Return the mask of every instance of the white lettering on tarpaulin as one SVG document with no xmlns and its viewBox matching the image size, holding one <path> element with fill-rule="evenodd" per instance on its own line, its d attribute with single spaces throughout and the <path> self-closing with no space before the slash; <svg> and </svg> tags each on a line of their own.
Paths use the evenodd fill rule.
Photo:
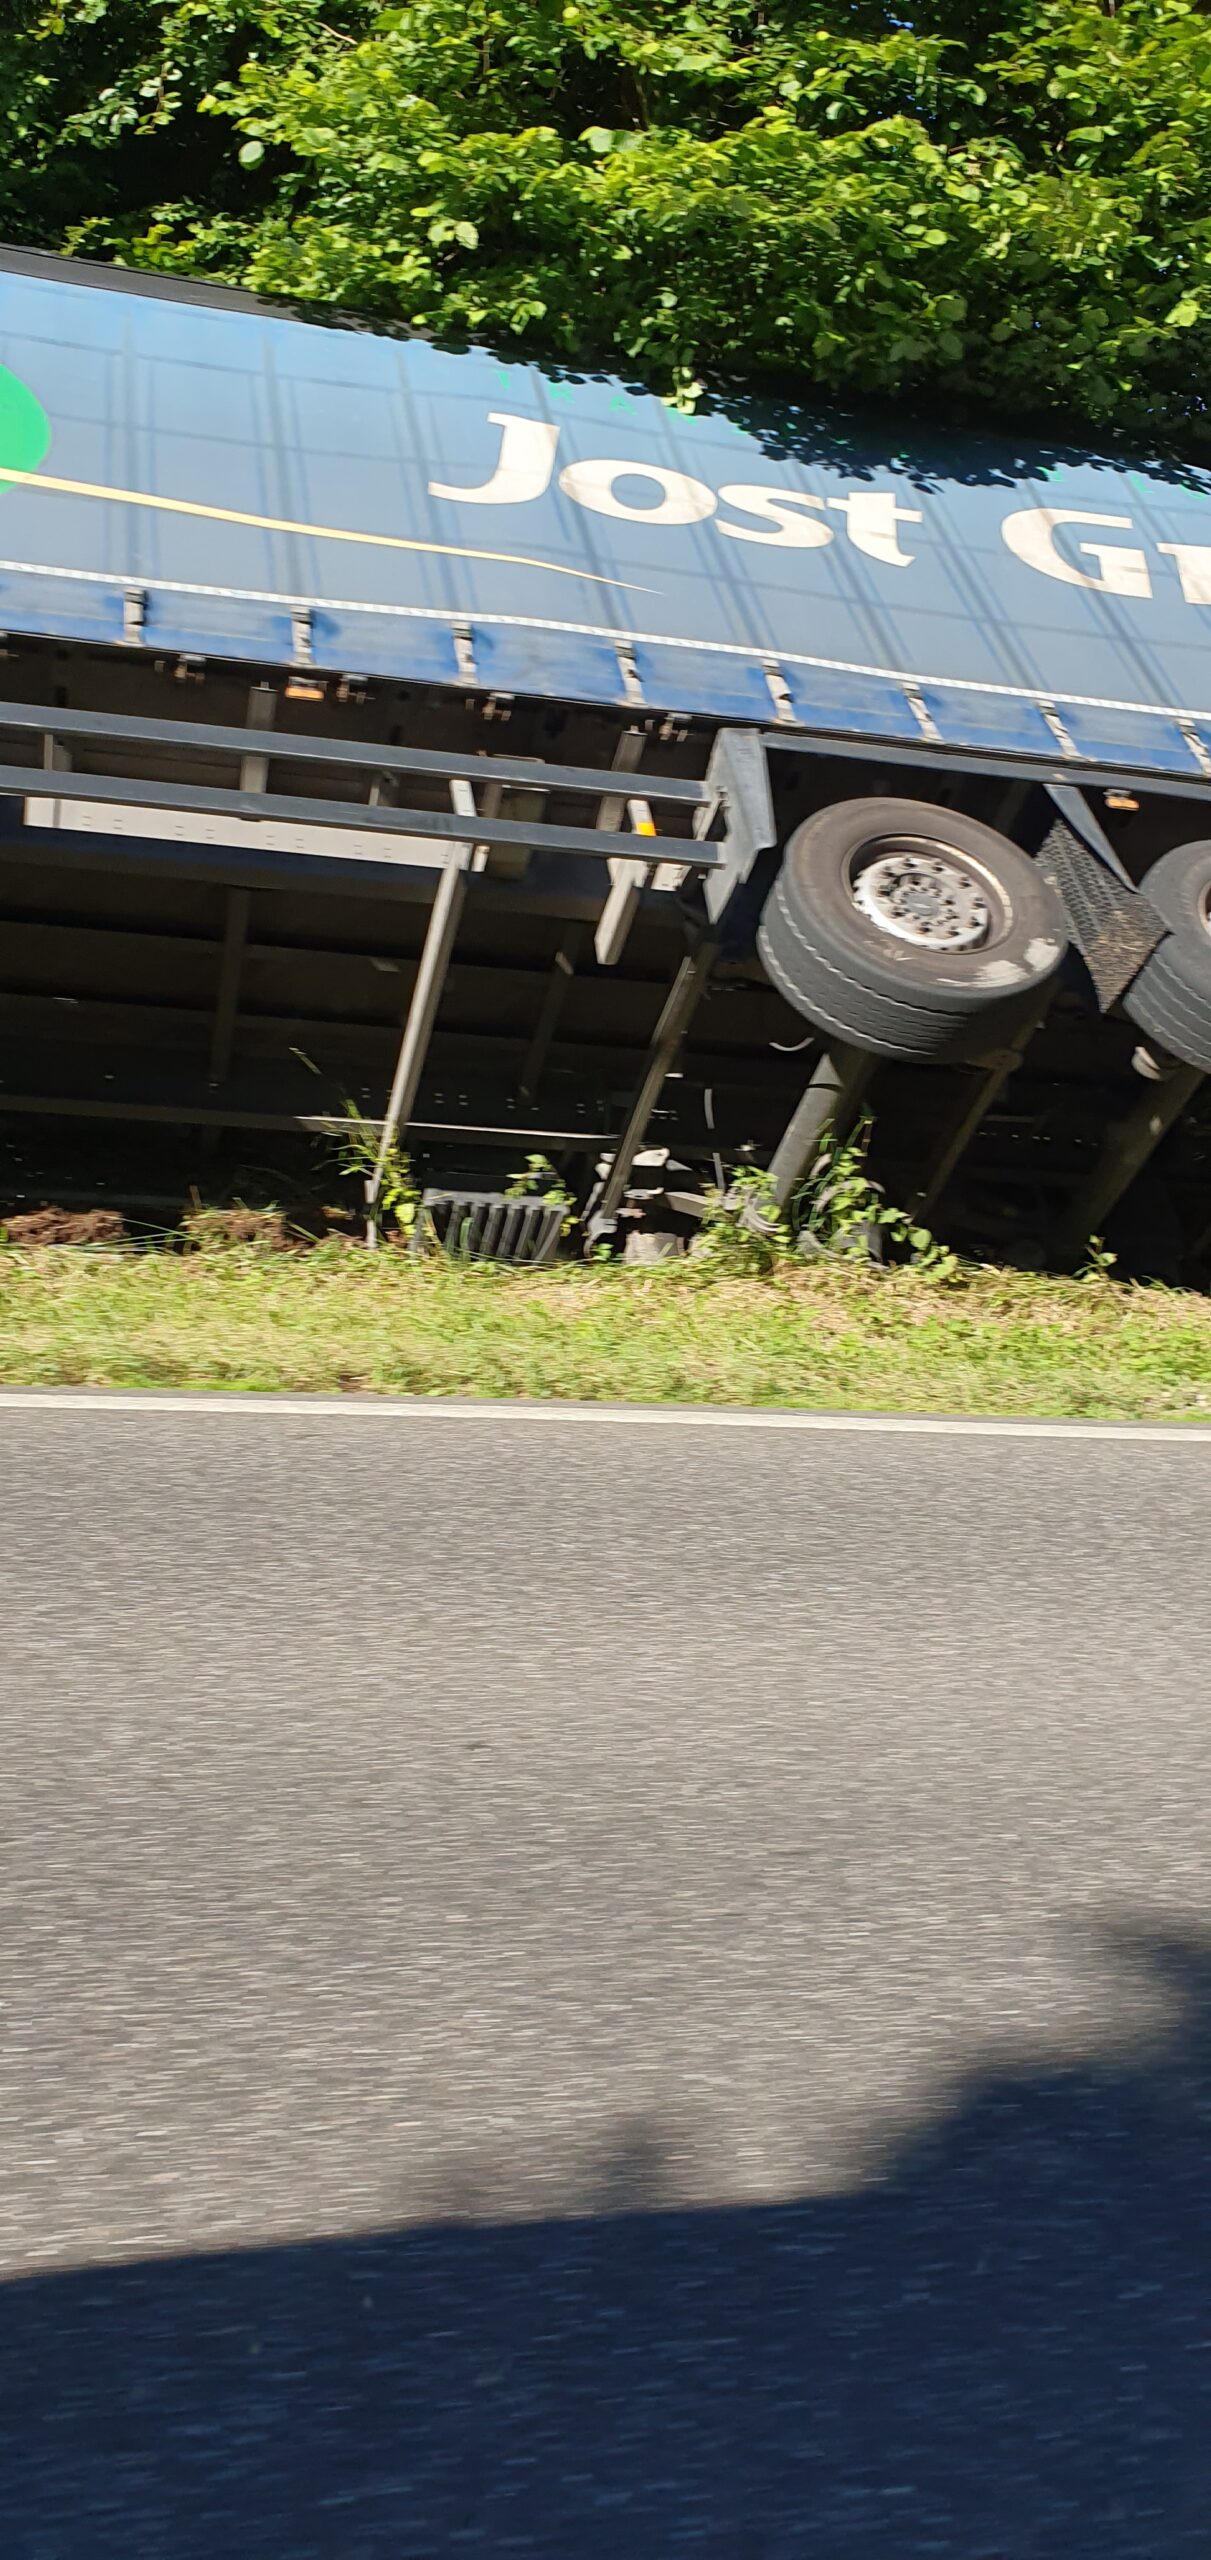
<svg viewBox="0 0 1211 2560">
<path fill-rule="evenodd" d="M 760 484 L 726 484 L 717 496 L 705 482 L 681 472 L 618 457 L 571 462 L 560 474 L 558 485 L 565 495 L 588 510 L 621 520 L 659 526 L 704 522 L 721 503 L 762 520 L 752 528 L 720 520 L 717 530 L 731 539 L 790 548 L 820 548 L 834 540 L 833 530 L 800 510 L 822 514 L 826 505 L 845 516 L 850 541 L 867 555 L 897 568 L 909 566 L 913 556 L 899 548 L 897 525 L 922 521 L 920 510 L 902 507 L 892 491 L 858 490 L 832 498 Z M 488 421 L 502 430 L 496 467 L 485 482 L 467 488 L 431 481 L 428 494 L 445 500 L 517 506 L 546 496 L 553 474 L 561 427 L 513 413 L 493 412 Z M 620 495 L 616 484 L 627 479 L 654 483 L 659 493 L 654 504 L 633 505 Z"/>
<path fill-rule="evenodd" d="M 716 493 L 707 483 L 684 472 L 627 458 L 601 458 L 568 463 L 559 474 L 557 487 L 573 503 L 599 515 L 658 528 L 714 521 L 717 533 L 732 541 L 801 550 L 825 548 L 836 539 L 836 529 L 825 520 L 827 510 L 841 516 L 852 547 L 883 565 L 903 571 L 918 555 L 901 547 L 899 527 L 923 522 L 922 509 L 902 505 L 893 490 L 866 487 L 828 496 L 764 483 L 727 483 Z M 1131 533 L 1131 516 L 1068 508 L 1031 507 L 1014 509 L 1001 520 L 1001 537 L 1008 550 L 1033 573 L 1091 592 L 1146 601 L 1154 594 L 1148 559 L 1140 545 L 1081 538 L 1074 546 L 1094 567 L 1084 568 L 1060 549 L 1054 535 L 1065 526 Z M 429 481 L 430 496 L 457 504 L 521 506 L 547 496 L 555 473 L 561 425 L 512 412 L 490 412 L 487 422 L 500 430 L 499 453 L 490 477 L 472 487 Z M 1211 545 L 1158 542 L 1155 550 L 1173 561 L 1186 603 L 1211 608 Z M 627 482 L 650 485 L 652 502 L 636 503 L 618 487 Z"/>
<path fill-rule="evenodd" d="M 501 427 L 501 447 L 495 471 L 484 484 L 469 489 L 430 481 L 429 495 L 475 504 L 523 504 L 543 496 L 549 486 L 560 430 L 558 425 L 508 413 L 489 413 L 489 423 Z"/>
<path fill-rule="evenodd" d="M 914 555 L 903 552 L 899 546 L 896 529 L 897 523 L 922 522 L 921 510 L 900 507 L 893 493 L 875 490 L 863 490 L 828 499 L 829 506 L 845 514 L 851 543 L 867 555 L 897 567 L 909 566 Z"/>
<path fill-rule="evenodd" d="M 1176 543 L 1158 543 L 1157 548 L 1162 553 L 1173 557 L 1177 566 L 1183 597 L 1187 602 L 1199 605 L 1211 605 L 1211 547 Z"/>
<path fill-rule="evenodd" d="M 789 547 L 822 547 L 834 537 L 831 528 L 786 512 L 800 508 L 832 509 L 845 515 L 850 540 L 857 549 L 891 566 L 909 567 L 914 556 L 899 548 L 897 524 L 922 521 L 921 511 L 900 506 L 893 492 L 874 490 L 855 491 L 826 500 L 808 493 L 776 491 L 754 484 L 729 484 L 720 491 L 720 502 L 770 519 L 782 529 L 771 533 L 720 522 L 717 529 L 730 538 Z"/>
<path fill-rule="evenodd" d="M 775 530 L 762 529 L 761 525 L 745 526 L 719 520 L 717 530 L 730 539 L 765 545 L 807 548 L 825 547 L 835 539 L 833 527 L 797 513 L 802 508 L 818 510 L 822 516 L 826 502 L 816 495 L 770 488 L 761 484 L 726 484 L 719 492 L 720 504 L 760 518 Z"/>
<path fill-rule="evenodd" d="M 1036 508 L 1013 512 L 1002 521 L 1002 537 L 1007 547 L 1029 567 L 1062 583 L 1116 595 L 1151 597 L 1152 589 L 1146 557 L 1139 548 L 1084 542 L 1077 547 L 1098 562 L 1100 574 L 1095 577 L 1062 557 L 1053 540 L 1054 527 L 1066 524 L 1132 529 L 1131 517 L 1062 509 Z"/>
<path fill-rule="evenodd" d="M 678 471 L 624 459 L 604 459 L 571 463 L 560 473 L 560 489 L 584 508 L 606 516 L 653 525 L 678 525 L 702 521 L 713 513 L 717 504 L 716 495 L 704 482 Z M 621 479 L 653 482 L 661 493 L 655 504 L 634 506 L 619 497 L 615 484 Z"/>
</svg>

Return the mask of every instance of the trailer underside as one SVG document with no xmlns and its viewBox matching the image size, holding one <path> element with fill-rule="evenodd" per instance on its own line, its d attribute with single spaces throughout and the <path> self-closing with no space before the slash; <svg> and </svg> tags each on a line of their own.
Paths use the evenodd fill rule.
<svg viewBox="0 0 1211 2560">
<path fill-rule="evenodd" d="M 403 1063 L 405 1143 L 423 1181 L 490 1189 L 538 1149 L 584 1203 L 620 1146 L 670 1152 L 691 1185 L 772 1155 L 825 1044 L 769 984 L 754 950 L 755 919 L 789 834 L 816 809 L 875 792 L 941 804 L 1013 834 L 1048 776 L 1011 759 L 897 749 L 774 727 L 760 740 L 773 822 L 762 829 L 719 781 L 721 731 L 691 718 L 341 678 L 14 638 L 0 673 L 11 724 L 0 727 L 0 1217 L 48 1200 L 115 1203 L 163 1224 L 189 1193 L 312 1201 L 335 1196 L 334 1129 L 351 1105 L 381 1124 Z M 874 1169 L 896 1199 L 924 1201 L 937 1232 L 986 1258 L 1039 1264 L 1053 1257 L 1101 1165 L 1105 1229 L 1126 1271 L 1203 1286 L 1211 1276 L 1211 1084 L 1186 1068 L 1150 1084 L 1138 1071 L 1139 1030 L 1116 1009 L 1100 1010 L 1084 966 L 1071 954 L 1055 997 L 1017 1058 L 924 1067 L 880 1059 L 869 1085 Z M 1168 848 L 1201 835 L 1207 787 L 1069 769 L 1133 882 Z M 435 896 L 458 860 L 445 936 L 434 936 Z M 706 915 L 711 863 L 732 889 L 715 924 Z M 239 731 L 242 751 L 202 741 L 200 731 Z M 317 740 L 344 748 L 344 764 L 307 758 Z M 69 733 L 78 714 L 105 715 L 112 728 Z"/>
</svg>

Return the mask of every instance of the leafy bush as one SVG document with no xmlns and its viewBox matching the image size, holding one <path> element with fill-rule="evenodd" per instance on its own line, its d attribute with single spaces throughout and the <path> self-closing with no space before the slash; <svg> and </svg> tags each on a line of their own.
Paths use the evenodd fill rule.
<svg viewBox="0 0 1211 2560">
<path fill-rule="evenodd" d="M 810 1174 L 791 1203 L 791 1222 L 798 1250 L 877 1259 L 882 1241 L 890 1243 L 926 1277 L 949 1281 L 959 1276 L 960 1262 L 952 1249 L 938 1242 L 927 1227 L 915 1222 L 909 1212 L 887 1201 L 883 1188 L 869 1174 L 867 1159 L 873 1127 L 872 1114 L 864 1113 L 847 1139 L 839 1142 L 832 1134 L 825 1137 Z"/>
<path fill-rule="evenodd" d="M 355 1103 L 346 1099 L 347 1126 L 342 1129 L 337 1159 L 339 1170 L 365 1183 L 377 1177 L 377 1212 L 379 1220 L 404 1241 L 414 1234 L 420 1209 L 420 1189 L 415 1180 L 409 1158 L 396 1135 L 388 1145 L 379 1168 L 380 1132 L 377 1124 L 364 1118 Z"/>
<path fill-rule="evenodd" d="M 769 1174 L 755 1167 L 737 1168 L 726 1188 L 710 1187 L 706 1193 L 707 1207 L 694 1248 L 695 1266 L 705 1275 L 723 1277 L 763 1276 L 773 1271 L 792 1249 L 792 1231 L 775 1205 Z"/>
<path fill-rule="evenodd" d="M 504 1196 L 511 1199 L 544 1199 L 552 1205 L 560 1205 L 567 1213 L 564 1222 L 564 1232 L 568 1231 L 573 1223 L 574 1200 L 571 1191 L 545 1153 L 533 1152 L 527 1155 L 523 1166 L 517 1169 L 506 1181 Z"/>
<path fill-rule="evenodd" d="M 1205 394 L 1211 345 L 1211 20 L 1188 0 L 921 0 L 909 23 L 881 0 L 356 0 L 15 0 L 0 67 L 0 222 L 8 235 L 366 310 L 445 333 L 475 332 L 568 359 L 609 358 L 691 398 L 697 381 L 779 374 L 830 392 L 924 397 L 1005 414 L 1044 410 L 1199 445 L 1211 437 Z"/>
<path fill-rule="evenodd" d="M 874 1121 L 865 1113 L 847 1140 L 825 1136 L 810 1172 L 793 1197 L 785 1214 L 777 1209 L 768 1173 L 755 1168 L 740 1168 L 724 1191 L 712 1188 L 694 1255 L 701 1269 L 713 1276 L 760 1276 L 773 1271 L 789 1257 L 880 1261 L 884 1241 L 928 1279 L 953 1281 L 961 1274 L 958 1256 L 904 1210 L 888 1202 L 882 1188 L 868 1172 L 867 1157 Z"/>
</svg>

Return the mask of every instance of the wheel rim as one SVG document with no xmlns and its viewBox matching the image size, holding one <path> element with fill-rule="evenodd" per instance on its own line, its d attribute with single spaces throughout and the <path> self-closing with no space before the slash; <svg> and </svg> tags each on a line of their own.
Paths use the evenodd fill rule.
<svg viewBox="0 0 1211 2560">
<path fill-rule="evenodd" d="M 857 908 L 878 932 L 923 950 L 945 955 L 981 949 L 990 939 L 1003 916 L 1002 900 L 981 865 L 926 840 L 884 840 L 862 851 L 850 867 L 849 891 Z"/>
<path fill-rule="evenodd" d="M 1199 919 L 1205 932 L 1211 937 L 1211 881 L 1202 893 L 1198 909 Z"/>
</svg>

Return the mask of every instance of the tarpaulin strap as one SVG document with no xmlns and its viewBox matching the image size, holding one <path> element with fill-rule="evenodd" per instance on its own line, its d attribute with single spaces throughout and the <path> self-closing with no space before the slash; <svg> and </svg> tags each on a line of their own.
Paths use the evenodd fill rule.
<svg viewBox="0 0 1211 2560">
<path fill-rule="evenodd" d="M 1102 1013 L 1111 1010 L 1169 930 L 1156 909 L 1140 891 L 1124 886 L 1064 820 L 1054 822 L 1037 856 L 1039 868 L 1061 900 L 1072 939 L 1085 961 Z"/>
</svg>

